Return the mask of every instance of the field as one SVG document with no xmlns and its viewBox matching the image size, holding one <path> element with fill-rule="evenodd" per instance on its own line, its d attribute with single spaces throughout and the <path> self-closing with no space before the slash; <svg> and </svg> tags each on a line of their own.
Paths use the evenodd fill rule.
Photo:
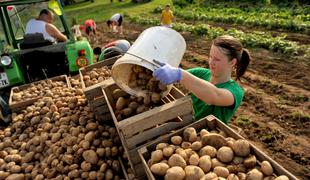
<svg viewBox="0 0 310 180">
<path fill-rule="evenodd" d="M 177 19 L 174 28 L 179 31 L 186 40 L 187 46 L 181 65 L 185 69 L 196 67 L 208 67 L 207 61 L 212 39 L 221 34 L 231 34 L 240 38 L 250 51 L 253 58 L 248 71 L 240 83 L 245 90 L 244 101 L 231 121 L 235 125 L 242 129 L 241 134 L 299 178 L 304 179 L 310 179 L 310 67 L 310 52 L 309 7 L 303 10 L 302 8 L 293 12 L 284 10 L 276 14 L 277 21 L 273 21 L 270 14 L 280 11 L 274 8 L 259 10 L 248 9 L 252 13 L 244 13 L 244 11 L 219 5 L 219 7 L 204 9 L 196 9 L 190 13 L 190 8 L 174 9 Z M 70 6 L 65 9 L 69 18 L 77 17 L 79 22 L 89 18 L 95 19 L 98 23 L 98 42 L 92 44 L 93 47 L 100 46 L 117 39 L 126 39 L 133 43 L 144 29 L 159 24 L 160 14 L 153 11 L 170 1 L 154 1 L 150 3 L 136 5 L 127 1 L 122 2 L 96 1 L 94 3 L 86 2 L 74 6 Z M 110 33 L 105 24 L 104 20 L 117 11 L 126 14 L 124 26 L 124 35 L 120 36 Z M 249 21 L 255 17 L 258 18 L 254 21 Z M 179 85 L 183 92 L 187 91 Z M 266 22 L 261 19 L 271 20 Z"/>
<path fill-rule="evenodd" d="M 310 171 L 310 95 L 309 56 L 307 56 L 307 49 L 310 43 L 309 30 L 307 26 L 305 30 L 271 28 L 257 27 L 255 24 L 251 26 L 245 26 L 239 23 L 230 23 L 217 21 L 196 19 L 195 20 L 177 15 L 177 23 L 194 26 L 201 24 L 209 24 L 212 29 L 217 28 L 228 30 L 232 28 L 247 33 L 258 31 L 269 33 L 274 37 L 278 36 L 282 33 L 286 33 L 286 37 L 280 40 L 291 42 L 298 46 L 297 53 L 292 51 L 286 52 L 269 48 L 259 47 L 259 45 L 248 45 L 251 52 L 253 60 L 247 73 L 240 83 L 245 90 L 245 97 L 243 102 L 231 122 L 241 128 L 244 136 L 295 175 L 302 179 L 310 179 Z M 160 14 L 151 12 L 158 6 L 158 2 L 152 5 L 154 8 L 149 4 L 135 6 L 127 2 L 121 3 L 115 2 L 115 5 L 111 4 L 103 4 L 101 8 L 108 7 L 108 13 L 104 13 L 100 19 L 97 14 L 94 18 L 98 21 L 99 41 L 92 46 L 99 46 L 116 39 L 123 38 L 133 42 L 144 29 L 157 24 Z M 207 61 L 212 39 L 208 33 L 196 33 L 185 28 L 181 29 L 176 23 L 176 28 L 180 31 L 187 43 L 187 48 L 181 64 L 184 69 L 195 67 L 208 67 Z M 109 33 L 107 27 L 103 21 L 110 13 L 117 12 L 116 9 L 123 6 L 119 12 L 125 12 L 130 16 L 126 18 L 124 26 L 125 29 L 124 36 L 119 36 Z M 140 13 L 143 5 L 149 12 L 143 11 L 144 20 Z M 81 19 L 90 17 L 83 15 Z M 69 15 L 73 11 L 69 9 Z M 130 10 L 125 10 L 127 6 Z M 305 22 L 310 23 L 309 19 Z"/>
</svg>

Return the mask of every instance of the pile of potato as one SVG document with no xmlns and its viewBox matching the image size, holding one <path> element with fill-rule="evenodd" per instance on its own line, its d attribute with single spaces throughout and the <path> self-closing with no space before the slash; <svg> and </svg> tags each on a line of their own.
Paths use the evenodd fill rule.
<svg viewBox="0 0 310 180">
<path fill-rule="evenodd" d="M 72 88 L 81 88 L 82 86 L 80 78 L 80 76 L 77 76 L 73 77 L 68 77 L 70 83 Z"/>
<path fill-rule="evenodd" d="M 106 66 L 99 68 L 93 68 L 91 71 L 87 71 L 84 75 L 83 73 L 83 80 L 85 84 L 85 87 L 88 87 L 103 81 L 111 77 L 111 70 Z"/>
<path fill-rule="evenodd" d="M 152 173 L 154 174 L 156 178 L 163 178 L 166 180 L 210 180 L 214 179 L 243 180 L 267 180 L 271 179 L 280 180 L 288 180 L 288 177 L 284 175 L 277 177 L 274 174 L 273 168 L 268 161 L 258 162 L 255 156 L 251 154 L 250 145 L 246 140 L 236 140 L 230 137 L 226 137 L 225 133 L 221 132 L 224 136 L 212 131 L 212 132 L 202 129 L 198 134 L 195 129 L 191 127 L 184 130 L 183 136 L 173 136 L 170 140 L 170 144 L 166 143 L 161 143 L 157 144 L 156 149 L 151 154 L 148 164 Z"/>
<path fill-rule="evenodd" d="M 0 180 L 5 179 L 11 180 L 28 179 L 33 179 L 37 180 L 44 179 L 101 179 L 123 179 L 123 175 L 118 157 L 123 155 L 123 148 L 116 130 L 113 126 L 99 124 L 94 118 L 94 115 L 87 103 L 84 95 L 82 89 L 64 88 L 55 88 L 50 91 L 52 96 L 47 96 L 41 99 L 33 105 L 28 107 L 19 113 L 12 113 L 12 124 L 4 130 L 0 130 Z"/>
<path fill-rule="evenodd" d="M 46 96 L 51 97 L 51 90 L 56 89 L 60 89 L 69 87 L 65 81 L 56 81 L 52 80 L 48 79 L 50 80 L 45 80 L 41 81 L 38 83 L 33 83 L 27 88 L 20 90 L 19 88 L 15 88 L 13 91 L 12 98 L 12 102 L 16 103 L 17 102 L 28 100 L 33 98 Z"/>
<path fill-rule="evenodd" d="M 116 102 L 115 109 L 114 108 L 115 115 L 119 121 L 135 115 L 149 110 L 156 106 L 162 105 L 161 96 L 159 93 L 151 92 L 153 93 L 149 93 L 144 97 L 138 97 L 126 95 L 127 96 L 122 96 L 114 100 Z M 113 94 L 115 94 L 122 90 L 118 89 L 117 89 L 113 91 Z"/>
<path fill-rule="evenodd" d="M 138 65 L 133 65 L 132 68 L 132 73 L 130 74 L 130 78 L 128 84 L 129 87 L 135 89 L 135 88 L 148 91 L 148 92 L 152 93 L 152 92 L 156 93 L 160 93 L 167 90 L 167 86 L 163 84 L 162 84 L 152 76 L 152 71 L 148 69 Z"/>
</svg>

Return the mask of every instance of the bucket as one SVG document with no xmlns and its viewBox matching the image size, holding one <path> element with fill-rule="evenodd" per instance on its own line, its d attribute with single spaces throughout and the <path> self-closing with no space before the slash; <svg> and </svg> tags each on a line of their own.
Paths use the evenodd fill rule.
<svg viewBox="0 0 310 180">
<path fill-rule="evenodd" d="M 138 38 L 124 55 L 116 61 L 112 68 L 112 77 L 118 86 L 129 94 L 137 96 L 146 96 L 146 90 L 142 90 L 141 88 L 131 88 L 128 86 L 133 66 L 138 65 L 153 71 L 160 66 L 152 61 L 155 60 L 165 63 L 167 63 L 174 67 L 178 67 L 181 61 L 185 51 L 186 47 L 186 43 L 183 37 L 179 33 L 174 30 L 170 28 L 160 26 L 156 26 L 147 29 L 142 32 Z M 172 88 L 172 85 L 169 85 L 166 90 L 161 93 L 162 97 L 166 96 Z"/>
</svg>

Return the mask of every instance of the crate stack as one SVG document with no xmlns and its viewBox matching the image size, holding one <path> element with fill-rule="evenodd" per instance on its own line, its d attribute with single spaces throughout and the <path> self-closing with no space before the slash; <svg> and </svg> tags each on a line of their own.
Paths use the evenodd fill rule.
<svg viewBox="0 0 310 180">
<path fill-rule="evenodd" d="M 115 114 L 115 105 L 118 98 L 127 94 L 127 93 L 119 89 L 119 88 L 115 83 L 102 89 L 109 109 L 111 113 L 113 121 L 118 132 L 129 161 L 129 163 L 135 174 L 135 179 L 144 179 L 146 178 L 141 159 L 138 156 L 138 149 L 143 146 L 149 143 L 153 140 L 161 136 L 168 134 L 172 131 L 183 127 L 189 124 L 193 121 L 193 112 L 191 99 L 189 96 L 185 96 L 181 91 L 174 87 L 166 97 L 162 99 L 163 104 L 141 113 L 122 120 L 118 120 Z"/>
<path fill-rule="evenodd" d="M 116 56 L 96 63 L 80 69 L 79 71 L 82 87 L 82 88 L 90 106 L 94 112 L 95 116 L 95 118 L 99 121 L 103 121 L 101 122 L 112 120 L 112 118 L 108 108 L 107 105 L 106 101 L 103 95 L 102 88 L 103 88 L 113 83 L 115 83 L 114 82 L 111 77 L 101 82 L 88 86 L 87 85 L 84 79 L 84 75 L 95 69 L 99 69 L 102 68 L 107 67 L 111 70 L 112 66 L 119 57 L 120 56 Z"/>
</svg>

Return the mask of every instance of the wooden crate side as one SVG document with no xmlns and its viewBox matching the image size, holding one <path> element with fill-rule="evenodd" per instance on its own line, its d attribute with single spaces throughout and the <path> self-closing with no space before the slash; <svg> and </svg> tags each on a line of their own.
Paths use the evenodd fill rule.
<svg viewBox="0 0 310 180">
<path fill-rule="evenodd" d="M 88 101 L 91 102 L 96 98 L 99 96 L 103 96 L 102 89 L 102 88 L 106 88 L 105 87 L 110 85 L 114 83 L 114 80 L 111 78 L 110 78 L 106 80 L 89 87 L 83 89 L 85 95 Z"/>
<path fill-rule="evenodd" d="M 192 111 L 192 102 L 190 97 L 184 97 L 182 98 L 174 101 L 152 109 L 143 113 L 136 115 L 125 120 L 119 122 L 118 125 L 125 137 L 130 137 L 135 134 L 139 132 L 159 124 L 165 123 L 165 122 L 174 118 L 181 115 L 191 113 Z"/>
<path fill-rule="evenodd" d="M 79 69 L 79 73 L 81 81 L 82 87 L 82 89 L 85 89 L 84 91 L 88 91 L 93 88 L 90 88 L 94 86 L 96 85 L 89 86 L 91 87 L 87 87 L 86 87 L 83 77 L 83 76 L 86 72 L 90 71 L 95 68 L 100 68 L 106 66 L 108 66 L 110 69 L 119 57 L 120 58 L 122 56 L 117 56 L 115 57 L 114 57 L 107 59 L 103 61 L 98 62 L 93 64 Z M 95 86 L 94 88 L 96 88 Z M 85 88 L 89 88 L 87 89 Z"/>
<path fill-rule="evenodd" d="M 185 96 L 184 92 L 183 94 L 179 89 L 177 89 L 174 85 L 169 93 L 170 94 L 176 99 L 177 99 L 181 98 Z"/>
<path fill-rule="evenodd" d="M 103 95 L 102 93 L 102 96 L 96 97 L 91 103 L 90 101 L 90 106 L 94 108 L 100 106 L 105 105 L 106 104 L 106 100 Z"/>
<path fill-rule="evenodd" d="M 118 159 L 120 163 L 121 168 L 124 175 L 124 177 L 126 180 L 130 180 L 128 176 L 127 169 L 126 169 L 122 158 L 120 157 L 118 157 Z"/>
<path fill-rule="evenodd" d="M 110 112 L 110 111 L 107 105 L 103 105 L 103 106 L 96 107 L 94 110 L 94 113 L 100 115 L 102 115 Z"/>
<path fill-rule="evenodd" d="M 152 143 L 142 147 L 138 149 L 138 153 L 143 165 L 145 172 L 146 172 L 149 179 L 155 180 L 155 178 L 151 172 L 149 168 L 145 159 L 149 159 L 151 151 L 155 149 L 157 144 L 161 142 L 169 142 L 172 136 L 176 136 L 177 135 L 182 136 L 184 130 L 189 127 L 194 127 L 197 131 L 207 127 L 211 129 L 218 129 L 224 131 L 227 135 L 236 139 L 245 139 L 234 131 L 234 130 L 229 127 L 212 115 L 210 115 L 206 117 L 181 129 L 165 137 L 159 138 L 152 142 Z M 258 159 L 260 161 L 266 160 L 270 162 L 270 163 L 273 167 L 275 174 L 284 175 L 285 175 L 290 178 L 289 179 L 293 180 L 297 180 L 297 178 L 292 174 L 285 169 L 275 161 L 256 147 L 252 144 L 250 142 L 251 150 Z"/>
</svg>

